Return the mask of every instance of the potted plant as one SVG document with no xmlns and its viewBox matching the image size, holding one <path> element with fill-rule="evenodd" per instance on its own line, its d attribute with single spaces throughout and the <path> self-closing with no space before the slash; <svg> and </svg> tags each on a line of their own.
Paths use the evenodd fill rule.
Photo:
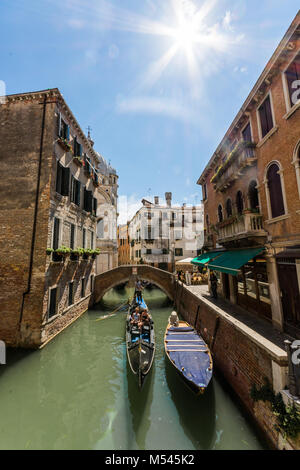
<svg viewBox="0 0 300 470">
<path fill-rule="evenodd" d="M 61 247 L 54 251 L 60 256 L 65 257 L 70 256 L 71 252 L 71 249 L 70 248 L 63 245 Z"/>
<path fill-rule="evenodd" d="M 73 156 L 73 160 L 78 166 L 82 166 L 84 163 L 82 158 L 80 157 L 82 156 Z"/>
<path fill-rule="evenodd" d="M 92 258 L 95 259 L 99 254 L 100 256 L 101 251 L 98 249 L 94 249 L 96 250 L 92 250 Z"/>
<path fill-rule="evenodd" d="M 50 255 L 55 251 L 51 248 L 47 248 L 46 250 L 46 254 L 49 255 Z"/>
</svg>

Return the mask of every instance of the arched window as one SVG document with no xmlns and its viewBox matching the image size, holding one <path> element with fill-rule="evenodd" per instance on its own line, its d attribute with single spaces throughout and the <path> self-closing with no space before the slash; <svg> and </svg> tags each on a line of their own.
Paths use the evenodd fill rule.
<svg viewBox="0 0 300 470">
<path fill-rule="evenodd" d="M 218 221 L 221 222 L 223 221 L 223 210 L 221 205 L 219 205 L 218 208 Z"/>
<path fill-rule="evenodd" d="M 251 181 L 249 186 L 248 195 L 249 200 L 250 208 L 254 210 L 258 210 L 259 206 L 259 202 L 257 186 L 257 182 L 253 180 L 254 181 Z"/>
<path fill-rule="evenodd" d="M 100 219 L 97 224 L 97 236 L 99 239 L 103 239 L 104 237 L 104 219 Z"/>
<path fill-rule="evenodd" d="M 227 198 L 226 205 L 226 212 L 227 218 L 230 218 L 232 215 L 232 203 L 230 197 L 228 200 Z"/>
<path fill-rule="evenodd" d="M 272 163 L 268 169 L 267 174 L 267 187 L 268 187 L 272 218 L 278 217 L 285 214 L 283 195 L 282 189 L 281 178 L 279 171 L 280 169 L 277 163 Z"/>
<path fill-rule="evenodd" d="M 238 191 L 236 197 L 236 202 L 237 212 L 238 214 L 242 214 L 244 209 L 243 196 L 241 191 Z"/>
</svg>

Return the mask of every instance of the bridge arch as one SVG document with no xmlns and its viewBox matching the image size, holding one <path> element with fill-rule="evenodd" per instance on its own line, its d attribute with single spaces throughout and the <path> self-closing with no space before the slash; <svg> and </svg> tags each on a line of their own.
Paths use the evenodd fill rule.
<svg viewBox="0 0 300 470">
<path fill-rule="evenodd" d="M 93 296 L 93 303 L 96 304 L 102 299 L 106 292 L 120 284 L 125 283 L 131 280 L 139 279 L 148 281 L 154 284 L 158 287 L 172 300 L 174 300 L 175 278 L 173 274 L 148 265 L 138 265 L 134 266 L 130 265 L 125 265 L 100 274 L 95 277 L 94 291 Z"/>
</svg>

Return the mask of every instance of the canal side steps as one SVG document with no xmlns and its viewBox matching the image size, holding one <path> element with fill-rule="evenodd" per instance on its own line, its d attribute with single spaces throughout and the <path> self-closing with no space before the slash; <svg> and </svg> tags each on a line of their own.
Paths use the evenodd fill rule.
<svg viewBox="0 0 300 470">
<path fill-rule="evenodd" d="M 271 323 L 223 300 L 214 300 L 210 295 L 207 285 L 193 286 L 187 286 L 180 281 L 176 281 L 175 294 L 175 302 L 177 311 L 189 324 L 194 325 L 210 348 L 213 355 L 214 364 L 231 387 L 241 402 L 260 428 L 271 446 L 278 449 L 300 449 L 300 435 L 297 439 L 285 438 L 276 428 L 277 420 L 272 411 L 270 403 L 261 400 L 254 402 L 251 397 L 250 392 L 254 385 L 258 388 L 262 388 L 267 378 L 272 387 L 274 392 L 284 394 L 283 390 L 288 386 L 288 360 L 284 345 L 287 335 L 275 329 Z"/>
</svg>

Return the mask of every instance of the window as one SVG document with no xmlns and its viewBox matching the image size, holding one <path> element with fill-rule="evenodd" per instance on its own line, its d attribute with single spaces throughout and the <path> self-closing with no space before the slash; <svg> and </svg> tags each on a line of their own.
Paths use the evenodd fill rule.
<svg viewBox="0 0 300 470">
<path fill-rule="evenodd" d="M 93 211 L 93 195 L 92 191 L 88 191 L 85 187 L 84 189 L 84 211 L 92 213 Z"/>
<path fill-rule="evenodd" d="M 91 248 L 93 251 L 94 247 L 94 232 L 91 232 Z"/>
<path fill-rule="evenodd" d="M 290 106 L 293 106 L 299 102 L 300 94 L 299 96 L 300 78 L 300 53 L 298 53 L 298 54 L 294 60 L 285 72 L 286 82 L 287 80 L 288 93 L 290 102 Z M 298 85 L 297 81 L 299 81 Z"/>
<path fill-rule="evenodd" d="M 59 235 L 60 225 L 60 221 L 59 219 L 55 217 L 54 220 L 53 233 L 53 237 L 52 246 L 53 250 L 55 250 L 59 248 Z"/>
<path fill-rule="evenodd" d="M 246 142 L 251 142 L 252 140 L 251 128 L 250 121 L 248 124 L 242 132 L 243 141 Z"/>
<path fill-rule="evenodd" d="M 58 118 L 58 136 L 62 139 L 69 141 L 70 137 L 70 128 L 63 120 L 61 116 L 61 113 L 59 113 Z"/>
<path fill-rule="evenodd" d="M 283 195 L 282 189 L 281 178 L 279 172 L 279 167 L 276 163 L 272 163 L 267 172 L 267 186 L 269 194 L 270 205 L 271 213 L 272 218 L 278 217 L 285 214 Z"/>
<path fill-rule="evenodd" d="M 69 194 L 70 174 L 70 169 L 65 167 L 59 162 L 57 162 L 57 166 L 56 187 L 56 192 L 64 196 L 68 196 Z"/>
<path fill-rule="evenodd" d="M 78 207 L 80 207 L 80 203 L 81 197 L 80 198 L 81 190 L 81 185 L 80 181 L 76 180 L 72 174 L 71 181 L 71 202 L 75 203 Z"/>
<path fill-rule="evenodd" d="M 74 143 L 73 147 L 74 157 L 81 157 L 82 155 L 82 145 L 77 141 L 77 137 L 74 137 Z"/>
<path fill-rule="evenodd" d="M 204 183 L 202 189 L 203 187 L 203 200 L 205 201 L 207 198 L 207 187 L 206 183 Z"/>
<path fill-rule="evenodd" d="M 50 289 L 49 296 L 49 305 L 48 314 L 48 318 L 51 318 L 56 315 L 57 311 L 57 287 Z"/>
<path fill-rule="evenodd" d="M 99 239 L 103 239 L 104 237 L 104 219 L 100 219 L 97 224 L 97 236 Z"/>
<path fill-rule="evenodd" d="M 87 229 L 83 228 L 83 236 L 82 247 L 85 248 L 86 248 L 86 230 Z"/>
<path fill-rule="evenodd" d="M 69 282 L 69 286 L 68 299 L 68 306 L 69 306 L 73 305 L 74 301 L 74 282 L 72 281 L 73 282 Z"/>
<path fill-rule="evenodd" d="M 75 241 L 75 226 L 76 225 L 72 224 L 70 226 L 70 248 L 73 249 L 74 249 Z"/>
<path fill-rule="evenodd" d="M 257 184 L 255 180 L 251 181 L 249 186 L 248 195 L 250 207 L 250 209 L 254 210 L 258 210 L 259 206 L 259 202 L 258 195 Z"/>
<path fill-rule="evenodd" d="M 84 298 L 85 296 L 86 281 L 85 278 L 82 278 L 81 281 L 81 298 Z"/>
<path fill-rule="evenodd" d="M 236 197 L 236 204 L 237 212 L 240 216 L 243 212 L 244 206 L 243 200 L 243 196 L 241 191 L 238 191 Z"/>
<path fill-rule="evenodd" d="M 183 249 L 181 248 L 176 248 L 175 251 L 175 256 L 183 256 Z"/>
<path fill-rule="evenodd" d="M 137 249 L 135 252 L 135 256 L 137 259 L 139 255 L 139 251 Z"/>
<path fill-rule="evenodd" d="M 146 249 L 146 253 L 147 255 L 151 255 L 152 253 L 152 249 Z"/>
<path fill-rule="evenodd" d="M 219 205 L 218 208 L 218 221 L 221 222 L 223 221 L 223 210 L 221 205 Z"/>
<path fill-rule="evenodd" d="M 227 199 L 226 204 L 226 212 L 227 218 L 230 218 L 232 215 L 232 204 L 231 199 Z"/>
<path fill-rule="evenodd" d="M 259 119 L 260 119 L 261 135 L 262 138 L 266 136 L 270 130 L 274 127 L 271 105 L 270 95 L 269 94 L 262 104 L 258 109 Z"/>
<path fill-rule="evenodd" d="M 177 240 L 181 240 L 182 238 L 182 232 L 180 231 L 175 231 L 175 239 Z"/>
<path fill-rule="evenodd" d="M 97 198 L 93 198 L 92 207 L 93 205 L 92 210 L 93 208 L 92 213 L 96 218 L 97 214 Z"/>
</svg>

